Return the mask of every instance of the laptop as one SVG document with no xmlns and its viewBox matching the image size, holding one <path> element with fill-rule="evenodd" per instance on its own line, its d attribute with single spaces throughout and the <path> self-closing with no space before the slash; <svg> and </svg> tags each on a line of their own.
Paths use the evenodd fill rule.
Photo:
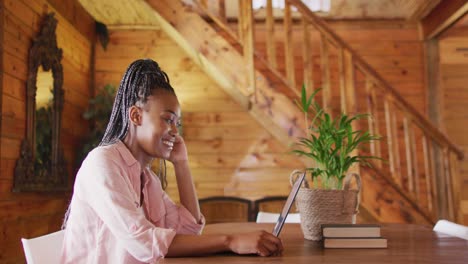
<svg viewBox="0 0 468 264">
<path fill-rule="evenodd" d="M 280 215 L 274 228 L 272 232 L 272 234 L 278 237 L 280 233 L 285 222 L 287 216 L 296 196 L 301 185 L 305 177 L 306 173 L 307 172 L 303 172 L 301 176 L 296 180 L 288 197 Z"/>
</svg>

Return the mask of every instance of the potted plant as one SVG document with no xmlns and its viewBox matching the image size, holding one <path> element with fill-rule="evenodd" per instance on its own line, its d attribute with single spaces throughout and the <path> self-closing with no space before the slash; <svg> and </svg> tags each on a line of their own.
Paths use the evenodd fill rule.
<svg viewBox="0 0 468 264">
<path fill-rule="evenodd" d="M 353 123 L 369 115 L 359 114 L 351 116 L 342 113 L 334 118 L 321 107 L 314 99 L 319 89 L 307 96 L 305 87 L 303 85 L 301 95 L 301 102 L 295 102 L 304 114 L 307 133 L 306 137 L 299 138 L 293 151 L 297 155 L 313 159 L 315 167 L 309 167 L 305 169 L 311 177 L 300 189 L 296 198 L 296 204 L 301 216 L 301 226 L 306 239 L 315 240 L 321 240 L 320 224 L 329 223 L 354 223 L 355 216 L 359 205 L 360 179 L 359 175 L 355 173 L 350 173 L 350 168 L 354 165 L 362 164 L 370 166 L 369 159 L 381 159 L 374 156 L 364 156 L 354 153 L 366 144 L 374 140 L 379 140 L 378 136 L 372 135 L 367 131 L 353 129 Z M 349 186 L 352 176 L 357 180 L 357 190 L 350 190 Z M 294 171 L 290 178 L 298 173 Z"/>
<path fill-rule="evenodd" d="M 82 117 L 87 121 L 91 122 L 91 128 L 89 132 L 85 135 L 81 144 L 82 147 L 78 150 L 77 157 L 77 167 L 79 167 L 86 156 L 91 150 L 98 146 L 104 134 L 112 109 L 114 99 L 117 90 L 116 87 L 110 84 L 107 84 L 101 89 L 97 92 L 95 96 L 89 100 L 89 105 L 85 112 L 83 113 Z"/>
</svg>

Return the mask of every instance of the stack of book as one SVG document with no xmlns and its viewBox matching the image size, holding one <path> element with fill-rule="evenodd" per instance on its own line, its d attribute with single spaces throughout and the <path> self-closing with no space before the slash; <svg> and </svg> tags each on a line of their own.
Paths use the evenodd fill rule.
<svg viewBox="0 0 468 264">
<path fill-rule="evenodd" d="M 380 226 L 375 224 L 321 224 L 324 248 L 387 248 L 387 239 L 382 237 Z"/>
</svg>

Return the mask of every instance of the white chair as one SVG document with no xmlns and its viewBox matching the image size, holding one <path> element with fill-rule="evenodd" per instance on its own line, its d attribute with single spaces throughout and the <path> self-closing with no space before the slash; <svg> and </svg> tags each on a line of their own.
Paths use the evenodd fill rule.
<svg viewBox="0 0 468 264">
<path fill-rule="evenodd" d="M 27 263 L 30 264 L 59 264 L 62 250 L 62 246 L 64 237 L 64 229 L 59 231 L 42 236 L 30 239 L 21 239 L 23 245 L 23 249 L 25 254 Z"/>
<path fill-rule="evenodd" d="M 259 211 L 257 215 L 256 222 L 259 223 L 276 223 L 280 215 L 279 213 L 272 213 Z M 287 223 L 300 223 L 300 214 L 298 213 L 289 213 L 285 221 Z"/>
<path fill-rule="evenodd" d="M 439 220 L 434 227 L 433 230 L 447 235 L 458 237 L 462 239 L 468 240 L 468 227 L 448 221 L 449 220 Z"/>
</svg>

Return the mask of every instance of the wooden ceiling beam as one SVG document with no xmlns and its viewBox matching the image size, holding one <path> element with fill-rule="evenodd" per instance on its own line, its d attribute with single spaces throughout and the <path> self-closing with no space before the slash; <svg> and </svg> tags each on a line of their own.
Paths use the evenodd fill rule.
<svg viewBox="0 0 468 264">
<path fill-rule="evenodd" d="M 407 4 L 405 5 L 410 5 L 410 3 L 413 3 L 410 9 L 408 7 L 407 20 L 415 21 L 418 21 L 422 19 L 428 15 L 441 1 L 442 0 L 425 0 L 413 1 L 403 0 L 403 2 Z"/>
<path fill-rule="evenodd" d="M 465 0 L 452 0 L 448 1 L 441 1 L 421 22 L 422 33 L 423 39 L 430 39 L 434 38 L 468 12 L 468 2 Z"/>
</svg>

